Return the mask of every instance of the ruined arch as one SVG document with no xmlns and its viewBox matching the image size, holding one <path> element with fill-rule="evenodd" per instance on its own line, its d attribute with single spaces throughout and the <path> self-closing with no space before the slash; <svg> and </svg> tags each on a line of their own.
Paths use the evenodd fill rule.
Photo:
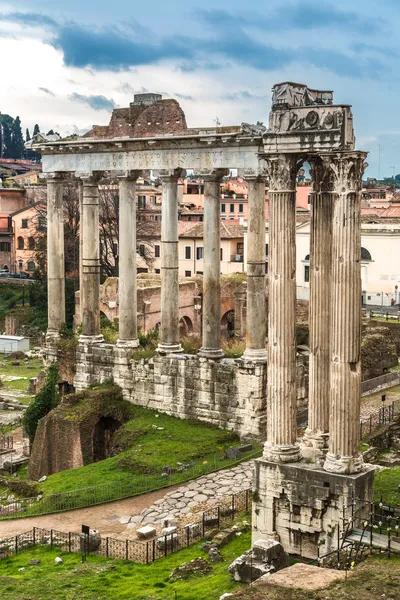
<svg viewBox="0 0 400 600">
<path fill-rule="evenodd" d="M 93 462 L 97 462 L 106 458 L 111 455 L 111 444 L 113 435 L 115 432 L 121 425 L 119 421 L 110 416 L 106 417 L 102 416 L 93 428 L 92 437 Z"/>
<path fill-rule="evenodd" d="M 234 336 L 235 326 L 235 317 L 234 308 L 224 313 L 221 320 L 221 335 L 226 338 L 230 338 Z"/>
<path fill-rule="evenodd" d="M 187 316 L 184 316 L 180 319 L 179 324 L 180 336 L 186 336 L 193 332 L 193 324 L 191 319 Z"/>
</svg>

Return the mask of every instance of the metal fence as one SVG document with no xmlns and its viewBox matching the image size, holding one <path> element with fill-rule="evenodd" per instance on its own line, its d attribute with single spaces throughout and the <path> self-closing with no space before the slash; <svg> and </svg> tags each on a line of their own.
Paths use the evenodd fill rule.
<svg viewBox="0 0 400 600">
<path fill-rule="evenodd" d="M 0 451 L 3 450 L 12 450 L 13 448 L 13 436 L 0 436 Z"/>
<path fill-rule="evenodd" d="M 369 414 L 368 418 L 360 419 L 360 438 L 364 439 L 377 431 L 381 427 L 385 425 L 389 425 L 395 421 L 397 413 L 399 412 L 397 403 L 394 401 L 389 405 L 380 407 L 379 409 Z"/>
<path fill-rule="evenodd" d="M 200 461 L 190 465 L 183 465 L 179 467 L 169 467 L 160 473 L 136 476 L 134 480 L 119 480 L 104 484 L 41 497 L 18 499 L 0 507 L 0 520 L 41 515 L 66 511 L 105 503 L 123 499 L 164 488 L 191 480 L 219 470 L 234 466 L 261 455 L 263 449 L 255 449 L 242 454 L 239 459 L 231 460 L 215 455 L 207 460 Z"/>
<path fill-rule="evenodd" d="M 10 556 L 28 548 L 41 545 L 47 545 L 67 552 L 78 553 L 88 550 L 92 554 L 109 558 L 132 561 L 138 563 L 148 564 L 191 545 L 205 538 L 210 531 L 222 528 L 232 522 L 237 515 L 249 512 L 251 505 L 251 490 L 247 489 L 231 496 L 229 500 L 203 512 L 201 520 L 176 529 L 173 533 L 166 535 L 160 535 L 148 541 L 130 540 L 121 540 L 110 537 L 102 538 L 100 542 L 91 548 L 91 542 L 85 546 L 85 537 L 81 534 L 69 532 L 67 533 L 52 529 L 51 530 L 35 527 L 30 531 L 15 536 L 0 540 L 0 559 Z"/>
</svg>

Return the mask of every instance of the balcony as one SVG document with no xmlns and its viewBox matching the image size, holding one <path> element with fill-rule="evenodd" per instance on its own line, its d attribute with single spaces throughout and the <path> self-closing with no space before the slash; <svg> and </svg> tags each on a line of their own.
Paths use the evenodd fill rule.
<svg viewBox="0 0 400 600">
<path fill-rule="evenodd" d="M 242 263 L 244 259 L 244 258 L 242 254 L 233 254 L 235 255 L 231 255 L 231 262 Z"/>
</svg>

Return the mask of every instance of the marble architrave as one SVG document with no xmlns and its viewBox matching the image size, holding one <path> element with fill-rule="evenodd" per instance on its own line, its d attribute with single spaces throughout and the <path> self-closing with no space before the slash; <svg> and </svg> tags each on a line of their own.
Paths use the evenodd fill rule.
<svg viewBox="0 0 400 600">
<path fill-rule="evenodd" d="M 190 149 L 184 148 L 140 150 L 122 150 L 115 153 L 110 146 L 110 151 L 66 153 L 62 154 L 44 154 L 42 158 L 43 164 L 43 172 L 79 172 L 147 170 L 152 169 L 157 170 L 181 168 L 186 169 L 243 168 L 258 168 L 258 153 L 259 149 L 257 145 L 245 147 L 237 145 L 239 147 L 213 148 L 202 148 Z"/>
</svg>

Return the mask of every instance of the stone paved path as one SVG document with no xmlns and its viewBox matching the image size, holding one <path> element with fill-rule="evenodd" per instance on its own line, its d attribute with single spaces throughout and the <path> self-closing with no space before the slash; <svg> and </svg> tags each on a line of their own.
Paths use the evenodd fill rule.
<svg viewBox="0 0 400 600">
<path fill-rule="evenodd" d="M 224 498 L 228 498 L 234 494 L 252 487 L 253 460 L 241 464 L 231 469 L 221 471 L 204 476 L 174 490 L 169 492 L 163 497 L 141 511 L 139 515 L 133 516 L 124 516 L 120 518 L 120 523 L 126 525 L 126 530 L 117 537 L 121 539 L 130 538 L 136 538 L 136 530 L 146 524 L 152 524 L 159 530 L 164 526 L 164 522 L 168 520 L 177 521 L 179 525 L 199 520 L 195 515 L 217 504 L 221 503 Z"/>
</svg>

